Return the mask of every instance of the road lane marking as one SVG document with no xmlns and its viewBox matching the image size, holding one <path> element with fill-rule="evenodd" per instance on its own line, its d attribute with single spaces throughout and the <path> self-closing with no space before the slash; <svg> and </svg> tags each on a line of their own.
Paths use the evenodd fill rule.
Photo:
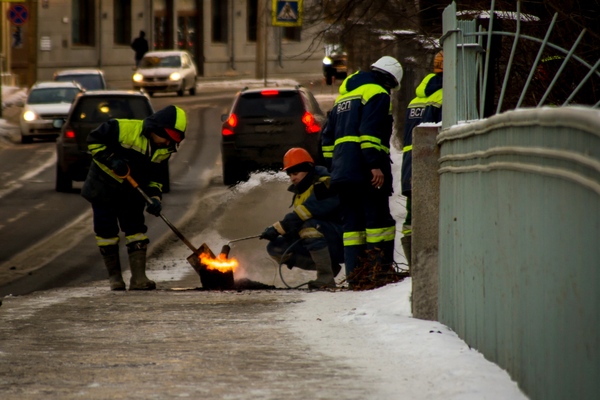
<svg viewBox="0 0 600 400">
<path fill-rule="evenodd" d="M 92 219 L 92 210 L 90 209 L 82 214 L 59 231 L 51 235 L 19 253 L 0 265 L 0 282 L 7 283 L 36 270 L 45 265 L 77 245 L 90 234 L 90 222 Z"/>
<path fill-rule="evenodd" d="M 5 184 L 3 189 L 0 189 L 0 198 L 1 198 L 14 191 L 24 186 L 24 181 L 29 180 L 45 170 L 46 169 L 56 164 L 56 154 L 53 152 L 49 152 L 50 155 L 46 161 L 42 164 L 36 168 L 30 170 L 20 177 L 16 179 Z"/>
<path fill-rule="evenodd" d="M 30 212 L 26 211 L 23 211 L 18 214 L 8 219 L 7 220 L 8 223 L 12 223 L 27 215 Z"/>
</svg>

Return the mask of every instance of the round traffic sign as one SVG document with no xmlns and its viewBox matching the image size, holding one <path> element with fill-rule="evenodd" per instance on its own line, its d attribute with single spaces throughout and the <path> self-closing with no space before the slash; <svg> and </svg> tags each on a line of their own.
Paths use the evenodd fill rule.
<svg viewBox="0 0 600 400">
<path fill-rule="evenodd" d="M 14 4 L 10 6 L 10 7 L 7 13 L 8 18 L 12 24 L 19 26 L 23 25 L 27 21 L 29 16 L 29 12 L 26 6 L 19 4 Z"/>
</svg>

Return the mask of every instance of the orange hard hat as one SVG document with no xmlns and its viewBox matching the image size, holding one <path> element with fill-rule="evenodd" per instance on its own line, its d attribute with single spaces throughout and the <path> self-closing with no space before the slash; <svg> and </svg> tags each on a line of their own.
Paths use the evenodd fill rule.
<svg viewBox="0 0 600 400">
<path fill-rule="evenodd" d="M 288 170 L 288 169 L 303 163 L 309 163 L 314 165 L 314 161 L 308 151 L 302 148 L 290 148 L 285 154 L 283 160 L 283 171 Z"/>
<path fill-rule="evenodd" d="M 443 51 L 439 51 L 434 57 L 433 65 L 433 69 L 434 73 L 438 73 L 443 72 Z"/>
</svg>

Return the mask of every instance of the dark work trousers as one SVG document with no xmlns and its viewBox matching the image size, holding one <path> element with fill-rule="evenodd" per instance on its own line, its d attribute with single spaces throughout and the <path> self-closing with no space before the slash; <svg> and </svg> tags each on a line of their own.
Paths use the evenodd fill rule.
<svg viewBox="0 0 600 400">
<path fill-rule="evenodd" d="M 119 243 L 119 232 L 124 231 L 127 244 L 139 241 L 148 241 L 146 234 L 147 230 L 144 213 L 145 201 L 139 193 L 135 192 L 128 192 L 128 194 L 120 197 L 117 201 L 92 203 L 94 228 L 99 248 L 100 247 Z"/>
<path fill-rule="evenodd" d="M 391 266 L 394 258 L 395 221 L 391 215 L 389 205 L 389 193 L 375 188 L 369 183 L 348 185 L 339 185 L 337 189 L 340 199 L 343 221 L 344 260 L 347 278 L 358 266 L 362 265 L 361 261 L 372 263 L 379 263 Z"/>
<path fill-rule="evenodd" d="M 291 234 L 279 237 L 269 242 L 267 246 L 267 251 L 270 256 L 277 261 L 287 265 L 290 269 L 295 266 L 307 270 L 314 270 L 315 266 L 311 256 L 310 251 L 318 250 L 328 247 L 332 263 L 338 264 L 343 261 L 343 251 L 341 247 L 341 230 L 339 224 L 334 224 L 328 221 L 321 221 L 314 219 L 310 219 L 305 221 L 300 230 L 300 234 Z M 310 231 L 311 228 L 317 230 L 322 236 L 316 236 L 313 234 L 308 234 L 300 240 L 303 231 Z M 285 257 L 282 261 L 282 259 L 285 252 Z"/>
</svg>

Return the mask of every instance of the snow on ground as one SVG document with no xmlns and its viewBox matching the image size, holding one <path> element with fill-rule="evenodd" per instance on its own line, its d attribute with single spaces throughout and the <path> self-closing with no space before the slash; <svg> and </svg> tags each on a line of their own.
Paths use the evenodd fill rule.
<svg viewBox="0 0 600 400">
<path fill-rule="evenodd" d="M 27 96 L 27 91 L 26 89 L 13 86 L 8 86 L 2 85 L 2 109 L 16 104 L 22 104 L 25 100 Z"/>
</svg>

